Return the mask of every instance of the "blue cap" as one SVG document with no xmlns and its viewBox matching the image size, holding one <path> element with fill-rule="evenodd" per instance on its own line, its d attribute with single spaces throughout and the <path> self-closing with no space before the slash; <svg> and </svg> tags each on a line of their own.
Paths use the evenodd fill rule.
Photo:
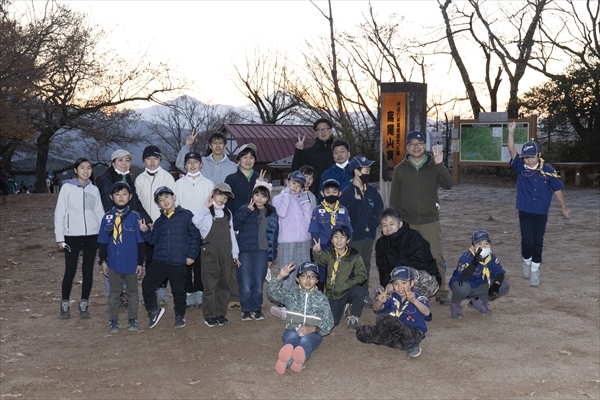
<svg viewBox="0 0 600 400">
<path fill-rule="evenodd" d="M 375 161 L 368 160 L 366 157 L 362 156 L 355 156 L 350 162 L 350 170 L 351 172 L 355 170 L 355 169 L 359 169 L 365 167 L 370 167 L 374 162 Z"/>
<path fill-rule="evenodd" d="M 306 179 L 303 173 L 299 171 L 293 171 L 288 177 L 289 180 L 295 181 L 301 183 L 301 184 L 303 188 L 306 184 Z"/>
<path fill-rule="evenodd" d="M 418 131 L 412 131 L 408 133 L 406 137 L 406 143 L 408 143 L 412 140 L 415 139 L 424 142 L 426 142 L 426 138 L 424 134 Z"/>
<path fill-rule="evenodd" d="M 114 183 L 113 183 L 110 189 L 110 192 L 111 194 L 116 192 L 117 190 L 121 188 L 126 188 L 131 194 L 131 189 L 129 184 L 127 182 L 119 181 Z"/>
<path fill-rule="evenodd" d="M 394 269 L 390 274 L 391 278 L 390 281 L 399 280 L 412 280 L 412 273 L 408 267 L 404 266 L 399 266 L 395 268 Z"/>
<path fill-rule="evenodd" d="M 328 186 L 335 186 L 339 189 L 340 188 L 340 184 L 336 179 L 330 178 L 332 179 L 328 179 L 323 182 L 322 187 L 324 188 Z"/>
<path fill-rule="evenodd" d="M 473 233 L 472 238 L 472 244 L 478 243 L 479 242 L 483 240 L 486 240 L 491 242 L 490 236 L 488 232 L 484 230 L 478 230 Z"/>
<path fill-rule="evenodd" d="M 308 271 L 312 271 L 319 275 L 319 269 L 317 264 L 309 261 L 305 262 L 303 262 L 300 266 L 297 271 L 297 275 L 299 275 Z"/>
<path fill-rule="evenodd" d="M 536 142 L 530 141 L 523 144 L 521 151 L 520 157 L 533 157 L 537 156 L 540 152 L 540 150 L 539 146 Z"/>
<path fill-rule="evenodd" d="M 154 199 L 155 203 L 158 203 L 158 197 L 162 194 L 168 193 L 169 194 L 174 195 L 174 193 L 169 187 L 165 186 L 160 186 L 162 187 L 157 188 L 155 192 L 154 193 Z"/>
</svg>

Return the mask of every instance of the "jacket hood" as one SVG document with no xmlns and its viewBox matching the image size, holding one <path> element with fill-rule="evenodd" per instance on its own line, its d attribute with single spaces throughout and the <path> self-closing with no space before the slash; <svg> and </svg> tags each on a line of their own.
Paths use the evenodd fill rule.
<svg viewBox="0 0 600 400">
<path fill-rule="evenodd" d="M 392 234 L 388 236 L 384 236 L 388 242 L 392 242 L 410 230 L 410 226 L 409 225 L 406 221 L 402 221 L 402 225 L 399 230 Z"/>
<path fill-rule="evenodd" d="M 88 180 L 86 184 L 87 185 L 81 185 L 81 184 L 77 178 L 73 178 L 63 182 L 63 184 L 68 184 L 77 186 L 82 187 L 84 187 L 90 184 L 91 183 L 89 179 Z"/>
</svg>

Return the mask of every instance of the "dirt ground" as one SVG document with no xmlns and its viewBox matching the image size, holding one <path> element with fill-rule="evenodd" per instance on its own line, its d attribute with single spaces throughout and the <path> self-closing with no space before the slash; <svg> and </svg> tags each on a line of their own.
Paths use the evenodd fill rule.
<svg viewBox="0 0 600 400">
<path fill-rule="evenodd" d="M 274 370 L 284 322 L 268 315 L 269 302 L 264 302 L 265 321 L 241 322 L 239 311 L 229 311 L 229 326 L 209 328 L 202 323 L 201 310 L 188 311 L 186 328 L 174 330 L 172 303 L 157 328 L 148 331 L 146 314 L 140 306 L 140 332 L 108 335 L 107 301 L 101 274 L 96 270 L 90 310 L 93 317 L 81 321 L 75 312 L 70 320 L 59 320 L 60 284 L 64 268 L 64 256 L 54 248 L 53 211 L 57 195 L 48 194 L 9 196 L 5 205 L 0 203 L 0 398 L 40 399 L 203 398 L 277 399 L 286 398 L 340 399 L 345 398 L 377 398 L 486 399 L 509 398 L 598 399 L 600 386 L 599 335 L 600 193 L 599 189 L 565 190 L 565 196 L 573 217 L 564 219 L 555 200 L 551 209 L 546 235 L 540 287 L 532 289 L 520 275 L 520 245 L 514 185 L 498 185 L 491 181 L 487 184 L 460 184 L 442 194 L 442 225 L 449 278 L 461 252 L 468 246 L 472 231 L 486 228 L 492 236 L 494 250 L 505 267 L 511 287 L 510 294 L 491 303 L 492 315 L 484 316 L 466 306 L 464 320 L 451 319 L 449 308 L 432 303 L 433 318 L 419 358 L 407 360 L 405 352 L 358 342 L 353 333 L 341 324 L 328 335 L 300 374 L 289 371 L 281 377 Z M 359 324 L 374 323 L 375 315 L 365 308 Z M 79 299 L 81 274 L 77 274 L 72 299 Z M 371 284 L 376 284 L 377 273 L 371 273 Z M 121 311 L 121 325 L 125 324 L 126 314 Z"/>
</svg>

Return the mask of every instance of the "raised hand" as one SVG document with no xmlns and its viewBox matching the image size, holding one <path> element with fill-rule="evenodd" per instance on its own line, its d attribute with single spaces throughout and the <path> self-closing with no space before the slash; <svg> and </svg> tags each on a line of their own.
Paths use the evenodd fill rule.
<svg viewBox="0 0 600 400">
<path fill-rule="evenodd" d="M 295 144 L 295 147 L 298 149 L 303 150 L 305 146 L 304 147 L 304 142 L 306 138 L 306 135 L 303 135 L 301 139 L 300 134 L 298 134 L 298 140 Z"/>
<path fill-rule="evenodd" d="M 192 129 L 192 131 L 190 135 L 186 138 L 185 144 L 187 147 L 191 147 L 192 146 L 194 142 L 196 137 L 197 137 L 198 133 L 195 129 Z"/>
<path fill-rule="evenodd" d="M 139 220 L 139 224 L 140 230 L 141 232 L 145 232 L 149 229 L 147 224 L 145 223 L 145 219 L 141 218 L 143 219 Z"/>
<path fill-rule="evenodd" d="M 258 182 L 259 181 L 263 181 L 266 179 L 264 179 L 267 172 L 266 170 L 261 169 L 259 176 L 256 181 Z"/>
<path fill-rule="evenodd" d="M 313 239 L 314 244 L 312 250 L 315 252 L 320 253 L 321 251 L 320 238 L 318 239 Z"/>
<path fill-rule="evenodd" d="M 443 161 L 443 157 L 442 146 L 440 145 L 435 145 L 433 146 L 432 147 L 432 151 L 434 158 L 434 160 L 435 164 L 439 164 Z"/>
<path fill-rule="evenodd" d="M 249 210 L 254 211 L 254 201 L 255 200 L 251 199 L 248 205 L 248 209 L 251 209 Z"/>
<path fill-rule="evenodd" d="M 282 280 L 289 276 L 291 272 L 295 269 L 295 265 L 294 262 L 291 262 L 291 263 L 281 268 L 277 277 L 277 280 L 281 281 Z"/>
<path fill-rule="evenodd" d="M 208 196 L 205 203 L 205 205 L 208 209 L 212 204 L 212 195 L 210 196 Z"/>
<path fill-rule="evenodd" d="M 509 133 L 514 133 L 515 127 L 516 129 L 516 125 L 515 121 L 511 121 L 508 125 L 508 129 Z"/>
</svg>

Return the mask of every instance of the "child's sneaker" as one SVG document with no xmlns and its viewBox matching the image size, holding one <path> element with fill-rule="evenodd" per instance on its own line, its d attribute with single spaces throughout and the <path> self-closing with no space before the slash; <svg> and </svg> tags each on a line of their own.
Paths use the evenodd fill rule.
<svg viewBox="0 0 600 400">
<path fill-rule="evenodd" d="M 480 299 L 471 299 L 468 305 L 476 309 L 480 312 L 485 315 L 490 315 L 491 311 L 488 307 L 488 302 Z"/>
<path fill-rule="evenodd" d="M 421 353 L 421 347 L 414 343 L 409 343 L 406 348 L 407 354 L 407 358 L 409 359 L 418 357 Z"/>
<path fill-rule="evenodd" d="M 212 317 L 210 318 L 206 318 L 205 321 L 204 321 L 206 325 L 210 327 L 214 327 L 219 326 L 219 324 L 217 318 Z"/>
<path fill-rule="evenodd" d="M 452 318 L 461 319 L 463 318 L 462 307 L 460 303 L 451 303 L 450 307 L 451 313 Z"/>
<path fill-rule="evenodd" d="M 175 321 L 174 325 L 175 329 L 177 329 L 185 327 L 186 323 L 186 322 L 184 317 L 180 315 L 176 315 L 175 317 Z"/>
<path fill-rule="evenodd" d="M 139 328 L 138 327 L 138 320 L 135 318 L 129 318 L 128 321 L 127 328 L 129 332 L 137 332 Z"/>
<path fill-rule="evenodd" d="M 290 364 L 290 369 L 295 372 L 301 372 L 301 371 L 304 367 L 304 365 L 306 358 L 304 350 L 301 346 L 297 346 L 293 351 L 292 356 L 293 361 L 291 365 Z"/>
<path fill-rule="evenodd" d="M 118 319 L 111 319 L 109 322 L 109 333 L 111 334 L 115 334 L 119 333 L 119 323 Z"/>
<path fill-rule="evenodd" d="M 66 319 L 70 318 L 70 304 L 69 300 L 63 300 L 61 301 L 60 310 L 60 314 L 59 318 L 62 319 Z"/>
<path fill-rule="evenodd" d="M 196 296 L 195 292 L 187 292 L 186 295 L 186 309 L 188 309 L 195 308 L 197 304 L 196 303 Z"/>
<path fill-rule="evenodd" d="M 251 312 L 242 312 L 242 318 L 241 316 L 242 321 L 248 321 L 252 320 L 252 317 Z"/>
<path fill-rule="evenodd" d="M 351 330 L 356 331 L 357 330 L 358 318 L 358 317 L 351 315 L 349 315 L 347 319 L 348 319 L 348 323 L 347 328 Z"/>
<path fill-rule="evenodd" d="M 374 300 L 370 297 L 367 294 L 364 299 L 364 303 L 367 307 L 372 308 L 373 308 L 374 304 Z"/>
<path fill-rule="evenodd" d="M 344 306 L 344 309 L 343 314 L 346 319 L 350 316 L 350 311 L 351 305 L 352 304 L 348 303 Z"/>
<path fill-rule="evenodd" d="M 528 261 L 523 260 L 522 269 L 522 275 L 523 279 L 530 279 L 531 269 L 531 261 L 527 262 Z"/>
<path fill-rule="evenodd" d="M 284 306 L 272 306 L 270 310 L 271 315 L 272 315 L 277 318 L 279 318 L 285 320 L 286 318 L 286 307 Z"/>
<path fill-rule="evenodd" d="M 149 329 L 151 329 L 156 326 L 164 314 L 165 313 L 165 309 L 164 308 L 160 308 L 156 311 L 152 312 L 148 314 L 149 316 Z"/>
<path fill-rule="evenodd" d="M 540 281 L 540 270 L 539 268 L 535 271 L 531 270 L 530 279 L 530 283 L 529 283 L 531 287 L 536 287 L 539 285 Z"/>
<path fill-rule="evenodd" d="M 158 305 L 164 305 L 168 304 L 168 300 L 167 289 L 166 287 L 161 287 L 156 290 L 156 293 Z"/>
<path fill-rule="evenodd" d="M 81 300 L 79 304 L 80 318 L 85 319 L 90 318 L 90 313 L 88 310 L 89 304 L 87 300 Z"/>
<path fill-rule="evenodd" d="M 228 319 L 221 315 L 222 316 L 217 316 L 216 319 L 219 325 L 227 325 L 229 321 L 228 320 Z"/>
<path fill-rule="evenodd" d="M 196 302 L 197 308 L 202 308 L 203 296 L 203 292 L 201 291 L 197 291 L 196 293 L 195 291 Z"/>
<path fill-rule="evenodd" d="M 284 374 L 288 367 L 289 368 L 293 361 L 292 356 L 294 350 L 293 345 L 289 344 L 285 344 L 280 350 L 278 354 L 278 360 L 275 365 L 275 370 L 280 374 Z"/>
<path fill-rule="evenodd" d="M 252 318 L 258 321 L 259 320 L 264 320 L 265 318 L 261 311 L 255 311 L 251 313 Z"/>
</svg>

